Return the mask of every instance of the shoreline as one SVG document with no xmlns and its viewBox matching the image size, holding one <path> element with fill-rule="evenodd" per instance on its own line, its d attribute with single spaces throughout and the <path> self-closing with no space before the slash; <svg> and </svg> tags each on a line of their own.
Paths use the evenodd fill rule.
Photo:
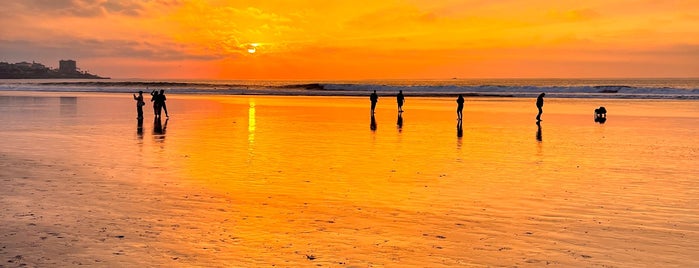
<svg viewBox="0 0 699 268">
<path fill-rule="evenodd" d="M 166 80 L 161 81 L 137 80 L 55 80 L 12 80 L 0 81 L 0 91 L 39 91 L 128 93 L 140 90 L 163 89 L 172 94 L 237 95 L 277 95 L 300 96 L 367 96 L 375 89 L 379 95 L 393 95 L 402 90 L 405 96 L 422 97 L 454 97 L 460 94 L 472 97 L 503 97 L 526 98 L 545 92 L 550 96 L 562 98 L 644 99 L 699 99 L 699 79 L 632 79 L 628 80 L 620 79 L 482 79 L 450 80 L 416 80 L 318 81 L 234 80 Z"/>
<path fill-rule="evenodd" d="M 233 92 L 180 92 L 166 89 L 167 96 L 197 96 L 201 97 L 216 96 L 239 96 L 243 97 L 248 96 L 312 97 L 369 97 L 371 91 L 361 92 L 331 91 L 334 93 L 322 94 L 322 92 L 304 93 L 276 92 L 270 91 L 262 92 L 258 91 L 242 92 L 237 93 Z M 590 99 L 619 100 L 653 100 L 660 101 L 664 100 L 671 101 L 699 101 L 699 96 L 693 97 L 681 96 L 677 97 L 661 96 L 616 95 L 612 93 L 580 94 L 572 95 L 568 94 L 564 95 L 546 92 L 548 98 L 592 100 Z M 503 98 L 524 99 L 535 98 L 539 93 L 506 94 L 488 93 L 461 93 L 455 92 L 433 93 L 416 93 L 404 92 L 405 97 L 422 98 L 455 98 L 459 95 L 470 98 Z M 60 94 L 69 94 L 73 93 L 78 94 L 131 94 L 138 93 L 139 90 L 129 91 L 106 91 L 92 90 L 88 91 L 64 90 L 0 90 L 0 94 L 9 95 L 20 93 L 49 94 L 53 93 Z M 377 91 L 378 96 L 382 98 L 393 98 L 397 92 Z M 149 92 L 143 89 L 144 94 Z"/>
</svg>

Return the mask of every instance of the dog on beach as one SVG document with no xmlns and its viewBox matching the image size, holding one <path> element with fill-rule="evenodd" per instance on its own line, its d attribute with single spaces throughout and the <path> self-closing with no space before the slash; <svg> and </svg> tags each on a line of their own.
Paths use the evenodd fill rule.
<svg viewBox="0 0 699 268">
<path fill-rule="evenodd" d="M 600 106 L 600 107 L 594 110 L 594 118 L 595 122 L 602 123 L 604 123 L 606 120 L 606 115 L 607 111 L 605 107 L 604 106 Z"/>
</svg>

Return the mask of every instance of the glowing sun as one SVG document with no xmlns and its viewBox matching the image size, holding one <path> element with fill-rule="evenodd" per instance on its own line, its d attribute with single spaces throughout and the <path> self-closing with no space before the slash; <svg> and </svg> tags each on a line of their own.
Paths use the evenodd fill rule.
<svg viewBox="0 0 699 268">
<path fill-rule="evenodd" d="M 256 43 L 252 43 L 254 44 L 250 44 L 247 50 L 249 52 L 247 53 L 254 54 L 257 50 L 257 46 L 259 45 Z"/>
</svg>

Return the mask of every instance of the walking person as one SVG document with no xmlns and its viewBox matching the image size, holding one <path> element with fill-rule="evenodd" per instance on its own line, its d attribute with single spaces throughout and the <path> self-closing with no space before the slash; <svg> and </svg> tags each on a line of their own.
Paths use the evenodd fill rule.
<svg viewBox="0 0 699 268">
<path fill-rule="evenodd" d="M 542 108 L 544 104 L 544 99 L 545 93 L 540 93 L 537 98 L 536 105 L 538 109 L 538 113 L 536 118 L 538 122 L 539 121 L 543 121 L 541 119 L 541 116 L 543 112 Z"/>
<path fill-rule="evenodd" d="M 166 97 L 164 93 L 164 90 L 160 90 L 159 98 L 160 104 L 162 108 L 165 113 L 167 118 L 169 118 L 169 116 L 166 105 Z"/>
<path fill-rule="evenodd" d="M 461 94 L 460 93 L 456 101 L 457 103 L 457 111 L 456 109 L 457 116 L 457 120 L 462 120 L 462 112 L 464 105 L 465 100 Z"/>
<path fill-rule="evenodd" d="M 137 97 L 134 93 L 133 96 L 134 100 L 136 100 L 136 105 L 138 117 L 136 118 L 140 119 L 143 119 L 143 108 L 142 108 L 145 104 L 144 100 L 143 99 L 143 91 L 139 91 Z"/>
<path fill-rule="evenodd" d="M 397 98 L 398 112 L 401 113 L 403 112 L 402 107 L 405 101 L 404 94 L 403 96 L 402 90 L 400 90 L 397 96 Z"/>
<path fill-rule="evenodd" d="M 378 96 L 376 92 L 376 90 L 375 89 L 371 95 L 370 94 L 371 108 L 371 112 L 372 116 L 374 114 L 376 105 L 378 100 Z"/>
</svg>

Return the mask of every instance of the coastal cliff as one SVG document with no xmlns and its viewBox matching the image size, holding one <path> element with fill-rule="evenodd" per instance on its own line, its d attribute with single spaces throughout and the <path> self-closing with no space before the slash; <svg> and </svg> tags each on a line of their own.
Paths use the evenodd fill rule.
<svg viewBox="0 0 699 268">
<path fill-rule="evenodd" d="M 0 62 L 0 79 L 110 79 L 107 77 L 103 77 L 84 71 L 79 70 L 76 65 L 76 62 L 71 60 L 61 60 L 59 69 L 52 69 L 40 63 L 32 62 L 33 63 L 24 62 L 14 63 Z"/>
</svg>

